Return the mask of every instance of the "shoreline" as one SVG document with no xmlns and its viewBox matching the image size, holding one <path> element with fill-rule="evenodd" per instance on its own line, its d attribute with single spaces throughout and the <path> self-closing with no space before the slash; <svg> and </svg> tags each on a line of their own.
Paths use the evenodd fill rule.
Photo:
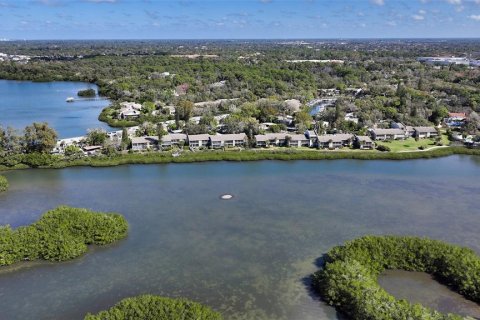
<svg viewBox="0 0 480 320">
<path fill-rule="evenodd" d="M 232 161 L 236 162 L 249 161 L 277 160 L 284 161 L 309 160 L 390 160 L 396 161 L 422 159 L 439 158 L 454 155 L 465 155 L 480 156 L 480 149 L 471 149 L 464 147 L 444 147 L 423 151 L 393 152 L 365 151 L 338 151 L 296 150 L 292 149 L 282 150 L 257 150 L 229 151 L 203 151 L 192 153 L 185 153 L 177 157 L 172 156 L 171 152 L 158 152 L 126 154 L 113 157 L 98 157 L 86 158 L 75 160 L 61 160 L 49 166 L 41 166 L 34 168 L 23 164 L 12 167 L 0 166 L 0 172 L 7 171 L 25 169 L 60 169 L 64 168 L 85 166 L 92 167 L 108 167 L 133 164 L 154 164 L 177 163 L 211 162 L 218 161 Z"/>
</svg>

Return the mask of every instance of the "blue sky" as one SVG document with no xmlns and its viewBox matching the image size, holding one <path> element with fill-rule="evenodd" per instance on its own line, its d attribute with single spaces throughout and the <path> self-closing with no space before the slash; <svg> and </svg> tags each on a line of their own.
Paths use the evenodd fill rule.
<svg viewBox="0 0 480 320">
<path fill-rule="evenodd" d="M 268 38 L 397 38 L 430 37 L 480 37 L 480 0 L 294 0 L 92 0 L 0 0 L 0 38 L 13 39 L 199 39 Z"/>
</svg>

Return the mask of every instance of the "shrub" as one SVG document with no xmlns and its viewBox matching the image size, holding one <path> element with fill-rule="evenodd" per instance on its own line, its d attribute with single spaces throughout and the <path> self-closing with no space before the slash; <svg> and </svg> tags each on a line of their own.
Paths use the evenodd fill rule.
<svg viewBox="0 0 480 320">
<path fill-rule="evenodd" d="M 53 261 L 62 261 L 75 258 L 87 251 L 87 245 L 93 244 L 100 245 L 108 244 L 125 237 L 127 233 L 128 225 L 125 219 L 121 215 L 110 213 L 97 213 L 84 209 L 62 206 L 47 212 L 36 222 L 29 226 L 20 227 L 13 231 L 8 225 L 0 227 L 0 266 L 9 265 L 19 261 L 41 259 Z"/>
<path fill-rule="evenodd" d="M 3 192 L 8 190 L 9 184 L 7 178 L 1 175 L 0 176 L 0 192 Z"/>
<path fill-rule="evenodd" d="M 383 145 L 378 145 L 377 148 L 377 150 L 384 152 L 388 152 L 391 151 L 390 147 Z"/>
<path fill-rule="evenodd" d="M 92 88 L 78 91 L 77 95 L 81 97 L 94 97 L 96 96 L 96 92 L 95 89 L 90 89 Z"/>
<path fill-rule="evenodd" d="M 181 320 L 221 320 L 222 318 L 220 314 L 203 305 L 184 299 L 174 299 L 150 295 L 143 295 L 136 297 L 123 299 L 117 304 L 109 310 L 101 312 L 95 315 L 87 314 L 84 320 L 103 320 L 107 319 L 124 320 Z"/>
<path fill-rule="evenodd" d="M 413 319 L 463 319 L 463 317 L 451 314 L 445 315 L 417 304 L 411 304 L 404 300 L 397 300 L 380 287 L 377 281 L 378 275 L 386 269 L 401 269 L 411 271 L 427 272 L 467 298 L 480 303 L 480 259 L 472 250 L 430 239 L 413 237 L 382 236 L 365 236 L 332 249 L 327 253 L 323 269 L 313 275 L 313 285 L 325 301 L 353 319 L 390 319 L 394 320 Z"/>
</svg>

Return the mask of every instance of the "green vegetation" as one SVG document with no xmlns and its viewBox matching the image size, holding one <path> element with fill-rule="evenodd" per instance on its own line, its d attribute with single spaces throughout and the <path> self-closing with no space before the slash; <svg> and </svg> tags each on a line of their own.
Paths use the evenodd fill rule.
<svg viewBox="0 0 480 320">
<path fill-rule="evenodd" d="M 116 116 L 116 110 L 111 106 L 103 109 L 98 118 L 98 120 L 107 123 L 109 126 L 114 127 L 130 127 L 135 126 L 139 124 L 139 121 L 123 120 L 117 119 Z"/>
<path fill-rule="evenodd" d="M 397 300 L 380 287 L 377 280 L 378 275 L 387 269 L 397 269 L 430 273 L 441 282 L 447 285 L 467 298 L 476 302 L 480 302 L 480 258 L 473 250 L 425 238 L 390 236 L 366 236 L 334 248 L 326 254 L 324 268 L 313 275 L 313 287 L 319 292 L 325 301 L 353 319 L 390 319 L 394 320 L 413 319 L 426 319 L 439 320 L 443 319 L 458 320 L 465 318 L 451 314 L 445 315 L 417 304 L 412 304 L 404 300 Z"/>
<path fill-rule="evenodd" d="M 20 261 L 42 259 L 52 261 L 65 261 L 79 256 L 87 251 L 87 244 L 105 245 L 123 238 L 127 235 L 128 225 L 126 221 L 121 215 L 110 213 L 98 213 L 85 209 L 62 206 L 47 212 L 36 222 L 28 226 L 20 227 L 14 230 L 8 225 L 0 227 L 0 266 L 9 265 Z"/>
<path fill-rule="evenodd" d="M 99 85 L 99 93 L 111 99 L 112 105 L 102 112 L 98 119 L 116 127 L 132 126 L 146 122 L 155 124 L 176 118 L 175 129 L 193 132 L 206 131 L 215 125 L 208 121 L 199 128 L 180 123 L 194 116 L 231 115 L 228 119 L 222 119 L 224 132 L 244 132 L 250 137 L 258 131 L 262 122 L 276 122 L 283 125 L 277 116 L 293 116 L 293 124 L 299 132 L 312 126 L 310 111 L 306 104 L 315 98 L 337 98 L 335 106 L 329 107 L 314 117 L 322 124 L 321 132 L 348 132 L 364 134 L 365 128 L 374 126 L 389 127 L 392 121 L 414 126 L 440 124 L 449 112 L 467 112 L 468 118 L 458 131 L 466 135 L 480 135 L 480 69 L 457 65 L 435 66 L 416 61 L 419 56 L 454 55 L 476 57 L 479 51 L 478 42 L 466 39 L 445 42 L 411 41 L 309 41 L 308 45 L 282 43 L 275 41 L 230 42 L 220 41 L 175 41 L 169 42 L 148 41 L 22 42 L 10 41 L 0 43 L 0 52 L 33 55 L 29 63 L 0 62 L 0 79 L 43 81 L 82 81 Z M 119 119 L 120 103 L 127 101 L 139 103 L 144 106 L 139 115 L 129 119 Z M 341 59 L 343 63 L 290 62 L 297 59 L 306 60 Z M 192 106 L 193 103 L 219 100 L 227 100 L 215 106 Z M 297 99 L 301 105 L 295 107 L 285 103 L 285 99 Z M 176 106 L 175 116 L 164 108 L 168 106 Z M 359 121 L 348 121 L 347 114 L 353 115 Z M 197 54 L 198 58 L 185 58 Z"/>
<path fill-rule="evenodd" d="M 9 184 L 7 178 L 2 175 L 0 175 L 0 192 L 4 192 L 8 190 Z"/>
<path fill-rule="evenodd" d="M 144 295 L 136 297 L 123 299 L 117 304 L 109 310 L 100 312 L 97 315 L 87 314 L 85 320 L 136 320 L 221 320 L 222 318 L 220 314 L 211 310 L 211 309 L 200 304 L 184 299 L 174 299 L 150 295 Z"/>
<path fill-rule="evenodd" d="M 432 150 L 399 153 L 355 150 L 339 151 L 321 151 L 313 149 L 302 149 L 280 148 L 273 150 L 252 149 L 239 151 L 228 150 L 224 151 L 218 151 L 208 150 L 196 152 L 185 152 L 176 158 L 169 152 L 133 153 L 123 154 L 115 154 L 111 156 L 102 155 L 94 157 L 72 158 L 63 158 L 59 156 L 34 154 L 28 155 L 19 155 L 12 158 L 5 158 L 0 165 L 0 170 L 23 169 L 30 167 L 41 168 L 61 168 L 77 166 L 103 167 L 130 164 L 187 163 L 192 162 L 221 161 L 247 161 L 270 160 L 328 160 L 345 159 L 368 160 L 402 160 L 443 157 L 457 154 L 470 155 L 480 155 L 480 149 L 470 149 L 463 147 L 445 147 Z"/>
<path fill-rule="evenodd" d="M 96 92 L 95 89 L 84 89 L 86 90 L 82 90 L 78 91 L 77 95 L 80 97 L 94 97 L 96 96 Z"/>
<path fill-rule="evenodd" d="M 389 151 L 396 152 L 412 151 L 419 150 L 420 147 L 424 147 L 426 149 L 436 146 L 436 141 L 432 139 L 420 139 L 417 141 L 413 138 L 409 138 L 404 140 L 380 141 L 374 141 L 379 146 L 384 146 L 389 148 Z"/>
</svg>

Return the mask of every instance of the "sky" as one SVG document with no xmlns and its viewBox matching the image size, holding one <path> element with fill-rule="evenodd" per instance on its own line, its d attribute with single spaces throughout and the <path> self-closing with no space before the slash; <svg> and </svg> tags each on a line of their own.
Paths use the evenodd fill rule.
<svg viewBox="0 0 480 320">
<path fill-rule="evenodd" d="M 480 0 L 0 0 L 0 39 L 204 39 L 235 39 L 344 38 L 480 38 Z"/>
</svg>

